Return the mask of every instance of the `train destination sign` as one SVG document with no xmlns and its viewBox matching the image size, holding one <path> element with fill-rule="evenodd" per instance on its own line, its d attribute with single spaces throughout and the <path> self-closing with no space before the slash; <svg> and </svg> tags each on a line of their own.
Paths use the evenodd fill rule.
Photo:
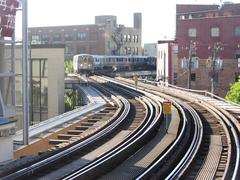
<svg viewBox="0 0 240 180">
<path fill-rule="evenodd" d="M 15 28 L 15 24 L 16 8 L 18 8 L 19 4 L 19 0 L 0 0 L 0 37 L 12 37 Z"/>
</svg>

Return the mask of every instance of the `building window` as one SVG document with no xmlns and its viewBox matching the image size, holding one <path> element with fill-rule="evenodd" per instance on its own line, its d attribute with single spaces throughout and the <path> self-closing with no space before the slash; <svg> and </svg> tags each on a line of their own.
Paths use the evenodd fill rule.
<svg viewBox="0 0 240 180">
<path fill-rule="evenodd" d="M 65 41 L 72 41 L 73 39 L 73 35 L 70 33 L 65 33 L 64 36 Z"/>
<path fill-rule="evenodd" d="M 184 20 L 185 18 L 185 16 L 184 15 L 180 15 L 179 18 L 180 20 Z"/>
<path fill-rule="evenodd" d="M 86 33 L 84 32 L 78 32 L 77 35 L 77 40 L 83 41 L 86 40 Z"/>
<path fill-rule="evenodd" d="M 127 50 L 127 54 L 131 54 L 131 47 L 128 47 Z"/>
<path fill-rule="evenodd" d="M 131 35 L 128 35 L 127 37 L 127 41 L 130 42 L 131 42 Z"/>
<path fill-rule="evenodd" d="M 136 47 L 135 50 L 135 54 L 138 55 L 138 47 Z"/>
<path fill-rule="evenodd" d="M 196 28 L 192 28 L 188 29 L 188 36 L 191 37 L 196 37 L 197 33 L 197 32 Z"/>
<path fill-rule="evenodd" d="M 132 51 L 133 55 L 136 55 L 136 52 L 134 46 L 132 50 L 133 52 Z"/>
<path fill-rule="evenodd" d="M 220 35 L 220 31 L 219 27 L 212 27 L 211 30 L 211 37 L 219 37 Z"/>
<path fill-rule="evenodd" d="M 41 38 L 42 41 L 47 42 L 49 41 L 49 35 L 47 34 L 43 34 Z"/>
<path fill-rule="evenodd" d="M 31 79 L 31 85 L 32 91 L 31 96 L 32 100 L 32 104 L 31 108 L 32 112 L 32 121 L 35 120 L 41 121 L 47 119 L 46 114 L 47 114 L 48 98 L 48 73 L 47 71 L 48 67 L 47 63 L 47 59 L 31 59 L 30 64 L 31 70 L 32 68 Z"/>
<path fill-rule="evenodd" d="M 196 81 L 196 74 L 195 73 L 191 73 L 191 81 Z"/>
<path fill-rule="evenodd" d="M 137 44 L 138 40 L 138 35 L 136 35 L 135 37 L 135 41 Z"/>
<path fill-rule="evenodd" d="M 240 26 L 237 26 L 235 29 L 235 36 L 240 37 Z"/>
<path fill-rule="evenodd" d="M 55 34 L 53 36 L 53 41 L 61 41 L 61 34 L 59 33 Z"/>
<path fill-rule="evenodd" d="M 125 49 L 125 55 L 127 55 L 128 49 L 127 47 L 123 48 Z"/>
<path fill-rule="evenodd" d="M 40 41 L 40 36 L 38 35 L 32 35 L 32 43 L 35 43 Z"/>
<path fill-rule="evenodd" d="M 124 42 L 127 42 L 127 35 L 125 35 L 123 36 Z"/>
<path fill-rule="evenodd" d="M 132 35 L 132 42 L 135 42 L 135 35 Z"/>
<path fill-rule="evenodd" d="M 238 62 L 238 68 L 240 68 L 240 54 L 236 54 L 237 64 Z"/>
</svg>

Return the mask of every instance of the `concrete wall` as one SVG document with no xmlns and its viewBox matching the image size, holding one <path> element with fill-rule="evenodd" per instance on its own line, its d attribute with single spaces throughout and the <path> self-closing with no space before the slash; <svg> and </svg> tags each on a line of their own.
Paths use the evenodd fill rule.
<svg viewBox="0 0 240 180">
<path fill-rule="evenodd" d="M 48 67 L 48 118 L 50 118 L 60 114 L 64 112 L 64 75 L 65 77 L 64 70 L 64 48 L 44 48 L 38 47 L 40 48 L 35 48 L 33 47 L 31 51 L 31 58 L 45 58 L 47 59 Z"/>
<path fill-rule="evenodd" d="M 13 134 L 15 134 L 15 121 L 14 123 L 0 124 L 0 131 L 3 131 L 1 132 L 6 134 L 2 134 L 2 136 L 0 138 L 0 163 L 6 161 L 13 159 Z"/>
</svg>

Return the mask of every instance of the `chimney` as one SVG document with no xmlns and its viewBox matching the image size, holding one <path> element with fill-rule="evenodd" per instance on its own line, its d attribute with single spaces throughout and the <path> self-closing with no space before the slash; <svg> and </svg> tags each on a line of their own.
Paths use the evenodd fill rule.
<svg viewBox="0 0 240 180">
<path fill-rule="evenodd" d="M 140 13 L 134 13 L 134 28 L 136 28 L 141 29 L 142 27 L 142 14 Z"/>
</svg>

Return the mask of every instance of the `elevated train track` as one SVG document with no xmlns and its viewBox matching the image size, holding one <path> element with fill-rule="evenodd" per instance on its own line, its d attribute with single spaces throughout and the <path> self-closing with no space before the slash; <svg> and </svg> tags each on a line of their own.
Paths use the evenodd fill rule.
<svg viewBox="0 0 240 180">
<path fill-rule="evenodd" d="M 144 83 L 139 83 L 136 90 L 133 80 L 121 79 L 113 79 L 106 77 L 94 77 L 91 83 L 96 85 L 99 90 L 104 89 L 115 96 L 119 107 L 124 107 L 118 117 L 96 133 L 91 134 L 87 137 L 83 139 L 78 139 L 61 134 L 65 139 L 67 144 L 64 145 L 65 141 L 61 142 L 63 149 L 52 155 L 38 162 L 25 167 L 3 178 L 7 179 L 16 177 L 21 178 L 27 177 L 32 179 L 45 178 L 58 179 L 62 178 L 67 179 L 113 179 L 116 177 L 126 179 L 147 179 L 151 178 L 162 179 L 176 179 L 180 178 L 187 179 L 236 179 L 240 177 L 239 170 L 239 136 L 238 106 L 230 105 L 225 102 L 201 95 L 186 90 L 173 87 L 151 85 Z M 166 99 L 172 102 L 172 119 L 167 132 L 165 128 L 166 126 L 162 112 L 162 102 Z M 70 146 L 69 139 L 75 139 L 74 144 Z M 121 120 L 121 116 L 126 117 Z"/>
<path fill-rule="evenodd" d="M 215 163 L 215 169 L 213 175 L 208 175 L 213 179 L 219 176 L 224 179 L 225 178 L 227 179 L 232 178 L 234 179 L 239 178 L 239 139 L 240 130 L 239 126 L 239 122 L 237 119 L 239 116 L 239 106 L 230 104 L 224 101 L 220 98 L 204 91 L 201 91 L 196 94 L 196 91 L 188 92 L 189 90 L 184 89 L 176 87 L 168 87 L 164 86 L 158 87 L 150 86 L 146 86 L 140 83 L 140 86 L 144 89 L 153 93 L 157 91 L 166 94 L 176 97 L 181 98 L 181 100 L 186 100 L 202 115 L 207 114 L 209 115 L 205 115 L 205 121 L 210 121 L 207 123 L 208 128 L 203 128 L 205 137 L 209 135 L 211 139 L 207 146 L 208 150 L 205 157 L 204 156 L 203 164 L 199 165 L 198 161 L 198 165 L 201 171 L 195 172 L 196 175 L 195 178 L 201 174 L 209 174 L 208 168 L 214 168 L 210 166 L 211 164 L 209 159 L 213 154 L 216 155 L 211 151 L 215 148 L 212 144 L 216 143 L 222 147 L 219 151 L 218 163 Z M 205 95 L 209 95 L 216 98 L 212 98 L 201 95 L 198 94 L 203 93 Z M 133 84 L 131 81 L 124 79 L 125 83 L 127 82 Z M 213 138 L 218 139 L 221 139 L 214 142 Z M 215 120 L 211 117 L 214 116 Z M 205 165 L 205 171 L 203 170 Z M 168 178 L 172 178 L 169 175 Z M 195 160 L 198 158 L 196 156 Z M 204 144 L 204 141 L 201 143 Z M 198 107 L 195 106 L 198 105 Z M 220 144 L 217 143 L 220 142 Z M 198 151 L 201 152 L 201 150 Z"/>
</svg>

